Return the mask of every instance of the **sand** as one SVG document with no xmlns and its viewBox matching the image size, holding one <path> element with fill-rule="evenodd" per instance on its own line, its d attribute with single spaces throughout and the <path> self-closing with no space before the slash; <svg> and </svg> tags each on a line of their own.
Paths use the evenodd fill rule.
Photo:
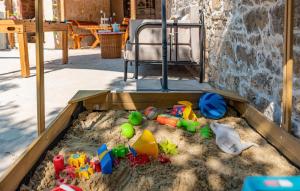
<svg viewBox="0 0 300 191">
<path fill-rule="evenodd" d="M 82 112 L 62 140 L 53 149 L 48 151 L 45 158 L 35 171 L 30 179 L 29 183 L 21 186 L 21 190 L 50 190 L 55 187 L 56 183 L 52 158 L 57 154 L 63 154 L 66 160 L 68 155 L 80 151 L 86 152 L 91 156 L 95 156 L 96 150 L 101 144 L 106 143 L 109 149 L 119 144 L 130 145 L 135 142 L 144 129 L 148 129 L 153 132 L 157 142 L 167 139 L 178 145 L 178 154 L 174 156 L 170 156 L 171 163 L 163 164 L 155 160 L 143 166 L 131 167 L 127 160 L 122 160 L 116 169 L 115 167 L 112 175 L 104 175 L 100 173 L 96 173 L 88 180 L 81 180 L 77 179 L 67 183 L 79 186 L 84 190 L 100 191 L 105 190 L 174 190 L 182 191 L 189 190 L 241 190 L 244 178 L 253 175 L 299 175 L 300 171 L 283 157 L 274 147 L 269 144 L 242 119 L 231 109 L 225 118 L 217 122 L 231 125 L 240 135 L 242 140 L 256 143 L 259 145 L 250 148 L 239 155 L 235 156 L 222 152 L 215 143 L 215 137 L 209 140 L 200 138 L 199 133 L 191 134 L 182 130 L 162 125 L 158 125 L 156 121 L 145 120 L 141 126 L 135 127 L 136 135 L 129 141 L 121 136 L 120 131 L 120 125 L 127 121 L 128 111 L 112 110 L 105 112 Z"/>
</svg>

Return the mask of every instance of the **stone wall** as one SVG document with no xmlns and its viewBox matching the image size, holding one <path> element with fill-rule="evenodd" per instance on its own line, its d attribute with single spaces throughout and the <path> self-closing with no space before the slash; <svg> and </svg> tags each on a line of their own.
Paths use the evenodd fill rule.
<svg viewBox="0 0 300 191">
<path fill-rule="evenodd" d="M 245 97 L 269 118 L 279 124 L 281 120 L 282 72 L 283 54 L 283 36 L 284 0 L 190 0 L 171 0 L 172 6 L 172 14 L 177 14 L 181 15 L 189 13 L 194 7 L 201 8 L 205 14 L 206 30 L 207 66 L 206 77 L 209 82 L 215 86 L 224 89 L 232 90 Z M 296 63 L 294 69 L 294 100 L 293 121 L 294 127 L 300 126 L 300 16 L 299 11 L 296 11 L 295 20 L 295 32 L 294 44 L 295 42 L 294 54 Z M 300 1 L 295 1 L 295 10 L 300 10 Z"/>
</svg>

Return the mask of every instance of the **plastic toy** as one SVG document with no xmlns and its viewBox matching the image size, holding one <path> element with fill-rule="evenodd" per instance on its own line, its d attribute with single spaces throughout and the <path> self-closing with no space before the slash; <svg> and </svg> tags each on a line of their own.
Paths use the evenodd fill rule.
<svg viewBox="0 0 300 191">
<path fill-rule="evenodd" d="M 170 115 L 164 114 L 160 114 L 162 115 L 158 115 L 157 120 L 158 123 L 169 126 L 174 127 L 176 127 L 178 122 L 179 122 L 180 119 L 176 117 Z"/>
<path fill-rule="evenodd" d="M 154 136 L 153 135 L 149 130 L 144 130 L 142 134 L 132 146 L 138 154 L 145 154 L 153 157 L 156 158 L 158 157 L 158 146 Z"/>
<path fill-rule="evenodd" d="M 144 111 L 144 115 L 148 118 L 146 119 L 152 120 L 156 119 L 158 115 L 158 109 L 154 107 L 151 106 L 147 107 Z"/>
<path fill-rule="evenodd" d="M 51 190 L 52 191 L 83 191 L 82 189 L 76 186 L 72 185 L 64 184 L 62 184 L 58 186 Z"/>
<path fill-rule="evenodd" d="M 101 170 L 100 161 L 97 159 L 92 159 L 90 162 L 90 166 L 92 167 L 95 172 L 101 172 Z"/>
<path fill-rule="evenodd" d="M 207 123 L 206 125 L 200 128 L 199 131 L 200 137 L 205 138 L 203 139 L 208 139 L 212 138 L 213 134 L 212 130 L 211 129 Z"/>
<path fill-rule="evenodd" d="M 257 144 L 249 142 L 244 142 L 242 143 L 239 135 L 233 128 L 228 125 L 224 124 L 215 123 L 211 123 L 211 128 L 212 130 L 216 136 L 216 143 L 221 150 L 229 154 L 238 155 L 244 150 L 249 148 Z"/>
<path fill-rule="evenodd" d="M 59 178 L 59 175 L 62 170 L 64 170 L 65 166 L 64 168 L 64 157 L 61 155 L 56 155 L 55 157 L 54 155 L 53 161 L 55 172 L 56 178 Z"/>
<path fill-rule="evenodd" d="M 76 177 L 76 169 L 75 168 L 71 166 L 67 166 L 62 172 L 66 175 L 65 178 L 70 179 L 75 179 Z"/>
<path fill-rule="evenodd" d="M 206 93 L 201 97 L 199 101 L 199 105 L 200 111 L 203 116 L 207 118 L 214 119 L 219 119 L 223 117 L 226 113 L 227 109 L 227 107 L 226 103 L 224 99 L 221 95 L 214 93 Z"/>
<path fill-rule="evenodd" d="M 146 164 L 150 162 L 149 156 L 145 154 L 140 154 L 136 156 L 132 156 L 134 155 L 131 153 L 128 155 L 127 156 L 128 160 L 130 161 L 130 165 L 133 167 L 140 165 L 142 165 Z"/>
<path fill-rule="evenodd" d="M 246 177 L 242 190 L 243 191 L 292 191 L 296 191 L 300 190 L 300 176 L 280 177 L 262 176 L 254 176 L 250 177 Z"/>
<path fill-rule="evenodd" d="M 128 139 L 130 139 L 134 136 L 135 132 L 135 130 L 131 124 L 129 123 L 125 123 L 121 125 L 121 132 L 122 136 L 123 136 Z"/>
<path fill-rule="evenodd" d="M 122 144 L 123 145 L 119 145 L 111 150 L 111 155 L 112 153 L 113 157 L 118 158 L 123 158 L 129 153 L 129 149 Z"/>
<path fill-rule="evenodd" d="M 177 126 L 182 128 L 187 131 L 191 133 L 195 133 L 196 132 L 196 128 L 199 127 L 200 127 L 200 123 L 197 121 L 195 121 L 182 119 L 177 123 Z"/>
<path fill-rule="evenodd" d="M 86 164 L 85 166 L 81 166 L 78 171 L 78 174 L 79 178 L 83 179 L 88 180 L 92 174 L 94 174 L 93 168 L 91 167 L 89 166 L 91 165 Z"/>
<path fill-rule="evenodd" d="M 178 104 L 186 106 L 185 107 L 185 108 L 183 112 L 183 119 L 188 120 L 198 121 L 196 120 L 198 119 L 195 113 L 193 112 L 192 107 L 192 103 L 188 101 L 179 101 Z"/>
<path fill-rule="evenodd" d="M 180 118 L 184 115 L 183 114 L 185 107 L 184 105 L 174 105 L 172 111 L 171 110 L 171 115 L 173 115 L 177 117 L 181 117 Z"/>
<path fill-rule="evenodd" d="M 168 140 L 163 140 L 165 141 L 161 141 L 159 144 L 160 147 L 163 153 L 164 152 L 166 154 L 172 155 L 176 155 L 178 153 L 177 150 L 177 145 Z"/>
<path fill-rule="evenodd" d="M 119 159 L 121 158 L 114 158 L 113 161 L 113 166 L 116 167 L 119 165 L 121 160 Z"/>
<path fill-rule="evenodd" d="M 137 111 L 132 111 L 134 112 L 131 112 L 128 118 L 129 123 L 135 126 L 137 126 L 141 124 L 143 119 L 143 117 L 141 113 Z"/>
<path fill-rule="evenodd" d="M 137 153 L 134 148 L 133 148 L 129 146 L 129 149 L 133 156 L 136 157 L 137 155 Z"/>
<path fill-rule="evenodd" d="M 83 153 L 75 153 L 77 154 L 73 154 L 69 157 L 68 162 L 69 165 L 74 167 L 77 168 L 78 168 L 85 165 L 87 161 L 87 158 L 85 154 Z"/>
<path fill-rule="evenodd" d="M 100 163 L 101 169 L 103 174 L 110 174 L 112 173 L 113 161 L 110 155 L 108 149 L 107 151 L 107 147 L 106 144 L 103 144 L 98 150 L 98 157 L 100 161 Z"/>
<path fill-rule="evenodd" d="M 163 155 L 159 155 L 158 157 L 158 161 L 163 164 L 168 163 L 172 162 L 171 161 L 168 157 Z"/>
</svg>

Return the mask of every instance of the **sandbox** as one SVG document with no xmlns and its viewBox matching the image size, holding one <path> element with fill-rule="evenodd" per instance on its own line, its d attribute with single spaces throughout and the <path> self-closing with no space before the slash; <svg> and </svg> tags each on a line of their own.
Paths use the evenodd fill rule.
<svg viewBox="0 0 300 191">
<path fill-rule="evenodd" d="M 129 140 L 120 135 L 120 125 L 127 121 L 130 110 L 142 110 L 150 105 L 156 106 L 164 112 L 180 99 L 191 101 L 195 106 L 194 110 L 197 114 L 197 101 L 202 92 L 192 93 L 183 92 L 158 94 L 154 93 L 113 93 L 105 92 L 80 92 L 70 101 L 69 105 L 45 133 L 40 136 L 39 138 L 11 169 L 0 183 L 0 188 L 14 188 L 19 185 L 22 190 L 51 190 L 57 184 L 52 160 L 55 155 L 60 154 L 65 155 L 65 161 L 70 154 L 78 152 L 84 152 L 91 156 L 95 156 L 97 148 L 104 143 L 110 148 L 123 144 L 128 146 L 134 143 L 145 129 L 151 130 L 157 142 L 168 139 L 177 145 L 178 154 L 169 157 L 172 162 L 163 164 L 153 158 L 149 163 L 138 166 L 131 166 L 127 159 L 122 159 L 114 169 L 112 175 L 105 175 L 101 173 L 94 173 L 88 181 L 77 178 L 68 182 L 85 190 L 241 190 L 245 176 L 262 175 L 283 176 L 300 174 L 297 164 L 299 158 L 298 154 L 291 152 L 290 144 L 299 142 L 280 131 L 281 135 L 278 142 L 274 142 L 274 138 L 266 133 L 266 129 L 278 133 L 273 127 L 271 122 L 265 119 L 259 112 L 249 105 L 244 99 L 226 92 L 219 92 L 228 100 L 229 108 L 226 116 L 216 122 L 230 125 L 238 132 L 242 140 L 255 143 L 259 146 L 254 146 L 244 151 L 240 155 L 236 156 L 225 153 L 219 149 L 215 142 L 215 138 L 209 139 L 202 139 L 198 133 L 192 134 L 180 129 L 158 124 L 155 120 L 144 120 L 142 125 L 135 127 L 135 136 Z M 19 169 L 20 175 L 12 174 Z M 212 122 L 212 120 L 202 118 L 203 121 Z M 264 129 L 260 129 L 260 124 L 264 124 Z M 257 120 L 257 126 L 252 128 Z M 263 137 L 268 137 L 269 142 Z M 294 151 L 298 150 L 294 145 Z"/>
<path fill-rule="evenodd" d="M 68 157 L 71 153 L 82 152 L 88 153 L 90 156 L 94 156 L 99 145 L 106 143 L 108 147 L 112 148 L 119 144 L 132 145 L 145 128 L 150 130 L 154 135 L 158 142 L 165 139 L 170 140 L 178 145 L 178 154 L 170 157 L 171 163 L 162 164 L 155 160 L 142 166 L 132 167 L 126 159 L 121 160 L 120 164 L 114 169 L 112 175 L 104 175 L 97 173 L 91 176 L 90 180 L 75 180 L 68 183 L 76 185 L 84 190 L 241 190 L 244 178 L 253 175 L 294 175 L 300 173 L 299 169 L 292 165 L 257 133 L 242 119 L 231 109 L 228 116 L 218 122 L 232 125 L 239 133 L 243 140 L 251 141 L 257 143 L 259 147 L 252 147 L 245 151 L 240 156 L 232 156 L 221 151 L 216 145 L 214 139 L 205 140 L 200 138 L 199 134 L 190 134 L 180 129 L 176 129 L 164 125 L 160 125 L 155 121 L 146 121 L 140 126 L 136 127 L 136 134 L 132 139 L 128 140 L 120 135 L 120 125 L 127 121 L 128 111 L 120 110 L 112 110 L 104 112 L 84 112 L 79 115 L 79 119 L 75 120 L 73 124 L 64 137 L 53 150 L 48 151 L 45 160 L 38 166 L 30 180 L 27 188 L 35 190 L 46 190 L 54 187 L 56 183 L 54 169 L 52 161 L 53 157 L 58 153 Z"/>
</svg>

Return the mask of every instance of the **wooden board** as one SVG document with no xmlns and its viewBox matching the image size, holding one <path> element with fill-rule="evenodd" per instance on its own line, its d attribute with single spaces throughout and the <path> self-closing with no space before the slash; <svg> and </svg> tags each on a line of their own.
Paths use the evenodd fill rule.
<svg viewBox="0 0 300 191">
<path fill-rule="evenodd" d="M 292 113 L 293 81 L 293 21 L 294 21 L 293 17 L 294 11 L 293 0 L 286 0 L 285 3 L 285 10 L 284 31 L 284 44 L 283 77 L 283 84 L 282 99 L 283 115 L 282 126 L 289 132 L 291 131 L 292 125 L 292 121 L 291 117 Z"/>
<path fill-rule="evenodd" d="M 193 107 L 197 109 L 198 105 L 199 97 L 206 92 L 211 92 L 218 93 L 223 96 L 227 99 L 233 100 L 241 102 L 247 102 L 247 100 L 231 92 L 226 91 L 209 89 L 210 90 L 206 90 L 194 92 L 170 92 L 166 93 L 158 92 L 134 92 L 112 93 L 109 95 L 102 96 L 89 99 L 83 101 L 84 107 L 88 110 L 96 110 L 119 109 L 123 109 L 130 110 L 143 109 L 150 105 L 161 108 L 169 108 L 173 105 L 177 103 L 178 101 L 187 100 L 193 103 Z"/>
<path fill-rule="evenodd" d="M 18 20 L 0 20 L 0 32 L 3 33 L 16 33 L 31 32 L 35 32 L 35 23 L 34 21 Z M 44 22 L 43 25 L 43 30 L 44 32 L 59 31 L 68 31 L 68 24 L 64 23 L 56 22 Z"/>
<path fill-rule="evenodd" d="M 282 128 L 281 128 L 273 122 L 268 119 L 260 112 L 255 108 L 249 104 L 238 102 L 232 102 L 232 104 L 242 115 L 246 120 L 251 127 L 252 127 L 266 139 L 270 143 L 275 147 L 293 163 L 299 167 L 300 167 L 300 141 Z"/>
<path fill-rule="evenodd" d="M 11 167 L 11 168 L 7 170 L 5 174 L 1 177 L 0 182 L 0 191 L 9 191 L 16 190 L 23 179 L 28 173 L 31 169 L 48 147 L 62 131 L 66 128 L 73 113 L 77 107 L 77 103 L 73 104 L 69 104 L 58 116 L 40 136 L 34 140 L 34 141 Z"/>
<path fill-rule="evenodd" d="M 107 90 L 81 90 L 79 91 L 73 96 L 69 102 L 69 104 L 76 103 L 99 96 L 105 94 L 105 95 L 109 93 L 111 91 Z"/>
</svg>

